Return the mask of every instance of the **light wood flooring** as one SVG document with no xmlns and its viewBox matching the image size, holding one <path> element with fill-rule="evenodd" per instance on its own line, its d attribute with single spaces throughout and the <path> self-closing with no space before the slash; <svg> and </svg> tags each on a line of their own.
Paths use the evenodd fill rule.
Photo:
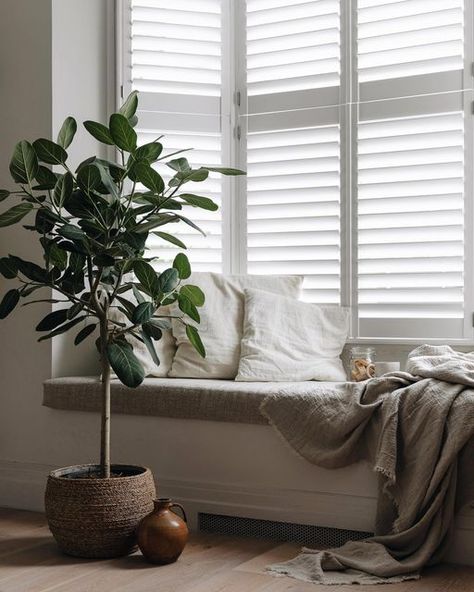
<svg viewBox="0 0 474 592">
<path fill-rule="evenodd" d="M 297 545 L 283 544 L 266 541 L 206 534 L 193 535 L 178 563 L 161 567 L 146 564 L 139 553 L 120 559 L 96 561 L 71 558 L 60 554 L 46 526 L 42 514 L 0 508 L 0 592 L 251 592 L 444 592 L 474 592 L 474 568 L 446 565 L 428 569 L 420 581 L 380 586 L 322 586 L 304 583 L 285 577 L 274 577 L 265 573 L 264 566 L 270 563 L 287 559 L 295 555 L 298 549 Z"/>
</svg>

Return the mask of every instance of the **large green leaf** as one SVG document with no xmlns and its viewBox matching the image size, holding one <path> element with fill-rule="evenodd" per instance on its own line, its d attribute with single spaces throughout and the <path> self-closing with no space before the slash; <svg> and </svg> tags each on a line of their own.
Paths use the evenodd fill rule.
<svg viewBox="0 0 474 592">
<path fill-rule="evenodd" d="M 59 228 L 57 232 L 63 237 L 73 241 L 81 241 L 87 238 L 86 234 L 78 227 L 72 224 L 67 224 Z"/>
<path fill-rule="evenodd" d="M 144 288 L 140 285 L 136 284 L 132 284 L 132 291 L 138 303 L 146 302 L 145 301 L 145 299 L 139 288 L 143 289 Z"/>
<path fill-rule="evenodd" d="M 65 163 L 68 156 L 63 147 L 47 139 L 42 138 L 35 141 L 33 144 L 34 149 L 39 160 L 48 164 L 56 165 Z"/>
<path fill-rule="evenodd" d="M 164 182 L 161 176 L 147 163 L 139 162 L 134 167 L 135 174 L 138 181 L 140 182 L 146 187 L 151 190 L 155 193 L 160 194 L 164 191 Z"/>
<path fill-rule="evenodd" d="M 1 189 L 0 192 L 0 202 L 3 201 L 10 196 L 10 191 Z"/>
<path fill-rule="evenodd" d="M 23 202 L 14 206 L 2 214 L 0 216 L 0 227 L 4 227 L 12 225 L 20 221 L 33 209 L 33 205 L 27 202 Z"/>
<path fill-rule="evenodd" d="M 136 305 L 129 300 L 121 296 L 117 295 L 116 297 L 117 299 L 123 307 L 126 312 L 126 316 L 130 319 L 135 309 Z M 122 325 L 125 326 L 125 324 Z"/>
<path fill-rule="evenodd" d="M 196 182 L 201 182 L 207 179 L 209 174 L 208 170 L 202 167 L 194 170 L 185 171 L 181 171 L 177 172 L 173 178 L 168 183 L 170 187 L 175 187 L 191 181 Z"/>
<path fill-rule="evenodd" d="M 116 146 L 119 148 L 128 152 L 134 152 L 137 146 L 137 135 L 126 117 L 121 114 L 117 113 L 111 115 L 109 123 L 110 132 Z"/>
<path fill-rule="evenodd" d="M 77 130 L 77 124 L 76 120 L 72 117 L 67 117 L 63 123 L 61 128 L 58 134 L 57 141 L 58 144 L 66 150 L 72 142 L 73 139 Z"/>
<path fill-rule="evenodd" d="M 188 259 L 186 255 L 182 253 L 178 253 L 175 258 L 173 262 L 173 266 L 178 272 L 180 279 L 186 279 L 190 277 L 191 273 L 191 267 Z"/>
<path fill-rule="evenodd" d="M 147 322 L 151 319 L 153 315 L 155 310 L 155 306 L 150 302 L 143 302 L 138 304 L 133 313 L 131 319 L 134 324 L 139 325 Z"/>
<path fill-rule="evenodd" d="M 70 254 L 69 267 L 73 274 L 79 274 L 83 269 L 85 265 L 86 261 L 86 257 L 79 253 L 74 252 Z"/>
<path fill-rule="evenodd" d="M 12 279 L 16 277 L 18 273 L 18 268 L 14 260 L 9 257 L 2 257 L 0 260 L 0 272 L 4 277 L 8 279 Z"/>
<path fill-rule="evenodd" d="M 61 208 L 67 199 L 71 197 L 73 189 L 73 178 L 71 172 L 67 172 L 63 175 L 58 178 L 54 188 L 53 197 L 54 202 L 57 206 Z"/>
<path fill-rule="evenodd" d="M 35 178 L 38 184 L 34 189 L 41 188 L 41 190 L 49 190 L 54 189 L 58 178 L 56 174 L 48 168 L 40 164 Z"/>
<path fill-rule="evenodd" d="M 156 142 L 151 142 L 138 147 L 134 155 L 135 161 L 145 160 L 151 163 L 157 160 L 161 153 L 163 149 L 162 143 Z"/>
<path fill-rule="evenodd" d="M 246 175 L 246 172 L 239 169 L 232 168 L 226 167 L 209 167 L 205 166 L 207 167 L 201 167 L 208 171 L 217 172 L 224 175 L 231 176 Z"/>
<path fill-rule="evenodd" d="M 127 119 L 131 119 L 135 115 L 138 105 L 138 91 L 132 91 L 127 98 L 119 110 L 119 113 L 123 115 Z"/>
<path fill-rule="evenodd" d="M 31 185 L 38 171 L 38 161 L 37 156 L 33 147 L 29 142 L 23 140 L 16 144 L 9 167 L 11 175 L 15 182 L 20 183 L 29 184 Z"/>
<path fill-rule="evenodd" d="M 194 326 L 188 325 L 186 327 L 186 334 L 190 342 L 201 357 L 205 358 L 206 354 L 205 348 L 200 337 L 198 330 Z"/>
<path fill-rule="evenodd" d="M 54 329 L 65 322 L 68 318 L 68 313 L 69 309 L 60 309 L 52 312 L 48 314 L 40 321 L 36 327 L 36 331 L 42 332 L 46 331 L 50 331 Z"/>
<path fill-rule="evenodd" d="M 160 286 L 157 273 L 150 264 L 142 260 L 140 260 L 136 262 L 135 261 L 133 269 L 136 276 L 138 280 L 148 294 L 154 298 L 156 298 L 160 291 Z"/>
<path fill-rule="evenodd" d="M 157 231 L 152 233 L 158 236 L 164 240 L 184 249 L 187 249 L 186 245 L 179 239 L 176 237 L 167 233 L 161 231 Z"/>
<path fill-rule="evenodd" d="M 169 161 L 167 164 L 168 167 L 176 171 L 181 172 L 191 172 L 191 167 L 189 164 L 188 160 L 185 158 L 180 158 Z"/>
<path fill-rule="evenodd" d="M 53 242 L 48 249 L 48 253 L 50 264 L 54 266 L 63 271 L 67 268 L 67 252 L 59 248 L 57 244 Z"/>
<path fill-rule="evenodd" d="M 138 387 L 143 381 L 145 374 L 142 366 L 134 354 L 131 346 L 127 343 L 119 342 L 109 343 L 107 347 L 107 356 L 112 368 L 122 383 L 131 388 Z"/>
<path fill-rule="evenodd" d="M 70 197 L 65 200 L 64 209 L 75 218 L 94 218 L 95 210 L 91 203 L 91 199 L 80 189 L 73 191 Z"/>
<path fill-rule="evenodd" d="M 200 307 L 204 305 L 205 301 L 205 296 L 202 290 L 197 286 L 190 284 L 186 284 L 180 288 L 180 293 L 186 296 L 195 306 Z"/>
<path fill-rule="evenodd" d="M 177 223 L 179 220 L 175 214 L 163 213 L 165 214 L 159 214 L 155 216 L 151 216 L 146 222 L 138 222 L 136 227 L 133 229 L 137 233 L 144 233 L 149 231 L 160 226 L 166 225 L 170 223 Z"/>
<path fill-rule="evenodd" d="M 97 326 L 97 324 L 89 324 L 79 331 L 74 340 L 74 344 L 77 346 L 78 345 L 94 332 Z"/>
<path fill-rule="evenodd" d="M 98 267 L 111 267 L 115 265 L 115 258 L 110 255 L 106 253 L 101 253 L 93 258 L 93 263 Z"/>
<path fill-rule="evenodd" d="M 67 319 L 72 319 L 76 317 L 83 309 L 85 305 L 81 302 L 76 302 L 68 309 L 67 314 Z"/>
<path fill-rule="evenodd" d="M 12 289 L 7 292 L 0 303 L 0 319 L 6 318 L 14 309 L 18 303 L 20 298 L 20 292 L 16 289 Z"/>
<path fill-rule="evenodd" d="M 100 142 L 109 145 L 114 145 L 114 141 L 111 134 L 109 129 L 104 125 L 100 123 L 92 121 L 84 121 L 83 124 L 87 131 L 96 139 Z"/>
<path fill-rule="evenodd" d="M 32 262 L 26 261 L 18 257 L 10 255 L 10 259 L 12 259 L 14 263 L 17 267 L 20 273 L 29 279 L 35 282 L 49 284 L 50 282 L 50 277 L 47 270 L 44 269 Z"/>
<path fill-rule="evenodd" d="M 195 305 L 184 295 L 181 292 L 178 296 L 178 305 L 180 310 L 187 315 L 193 320 L 198 323 L 200 323 L 200 316 L 198 311 Z"/>
<path fill-rule="evenodd" d="M 146 334 L 149 337 L 154 340 L 159 340 L 162 336 L 162 328 L 157 325 L 155 320 L 153 319 L 147 322 L 142 325 L 142 329 Z"/>
<path fill-rule="evenodd" d="M 180 214 L 175 213 L 177 214 L 174 214 L 178 219 L 182 221 L 186 224 L 199 232 L 204 236 L 206 236 L 206 233 L 198 226 L 192 221 L 188 218 Z"/>
<path fill-rule="evenodd" d="M 103 165 L 101 161 L 96 161 L 95 165 L 99 171 L 100 175 L 101 182 L 108 194 L 112 195 L 115 199 L 119 199 L 120 195 L 119 190 L 117 186 L 114 181 L 114 178 L 111 173 L 108 167 Z"/>
<path fill-rule="evenodd" d="M 38 339 L 39 342 L 50 339 L 65 332 L 69 330 L 87 318 L 85 314 L 81 316 L 76 318 L 63 325 L 62 325 L 46 335 L 43 336 Z"/>
<path fill-rule="evenodd" d="M 93 164 L 89 164 L 80 169 L 77 175 L 77 180 L 78 184 L 85 192 L 90 194 L 92 192 L 101 184 L 101 175 L 99 169 Z"/>
<path fill-rule="evenodd" d="M 218 210 L 218 205 L 214 201 L 209 198 L 202 196 L 191 194 L 180 194 L 179 198 L 183 200 L 188 204 L 203 209 L 210 211 L 214 211 Z"/>
<path fill-rule="evenodd" d="M 36 211 L 35 222 L 35 227 L 37 231 L 42 234 L 47 234 L 51 232 L 56 224 L 57 218 L 49 209 L 45 208 L 41 208 Z"/>
<path fill-rule="evenodd" d="M 159 283 L 160 291 L 165 294 L 171 293 L 177 286 L 179 282 L 179 276 L 178 271 L 174 268 L 168 268 L 161 273 L 159 277 Z"/>
<path fill-rule="evenodd" d="M 158 366 L 160 365 L 160 361 L 156 351 L 155 348 L 153 341 L 148 334 L 144 331 L 140 331 L 140 335 L 144 343 L 147 348 L 150 355 L 156 365 Z"/>
</svg>

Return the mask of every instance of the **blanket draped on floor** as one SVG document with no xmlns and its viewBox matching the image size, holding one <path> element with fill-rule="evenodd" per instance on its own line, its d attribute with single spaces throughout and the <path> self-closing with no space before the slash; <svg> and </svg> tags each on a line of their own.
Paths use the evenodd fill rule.
<svg viewBox="0 0 474 592">
<path fill-rule="evenodd" d="M 285 563 L 269 566 L 270 571 L 321 584 L 378 583 L 398 581 L 417 578 L 422 567 L 439 561 L 448 544 L 455 512 L 464 504 L 474 499 L 474 353 L 467 354 L 454 351 L 448 346 L 433 346 L 423 345 L 410 352 L 406 372 L 396 372 L 361 383 L 341 383 L 330 390 L 318 385 L 308 387 L 307 393 L 295 395 L 283 387 L 280 392 L 266 397 L 261 406 L 262 412 L 293 449 L 310 462 L 326 468 L 339 468 L 364 459 L 369 461 L 380 477 L 375 529 L 375 536 L 364 541 L 350 542 L 339 548 L 321 551 L 304 549 L 300 555 Z"/>
</svg>

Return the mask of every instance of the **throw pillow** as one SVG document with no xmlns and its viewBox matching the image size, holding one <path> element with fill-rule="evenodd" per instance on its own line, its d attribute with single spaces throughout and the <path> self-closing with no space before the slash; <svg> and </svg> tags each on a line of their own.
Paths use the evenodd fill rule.
<svg viewBox="0 0 474 592">
<path fill-rule="evenodd" d="M 244 313 L 244 297 L 243 290 L 248 287 L 285 295 L 294 298 L 299 296 L 302 278 L 298 276 L 273 276 L 251 275 L 247 276 L 225 275 L 215 273 L 195 272 L 186 282 L 200 287 L 204 292 L 206 299 L 204 306 L 199 309 L 202 323 L 196 324 L 206 350 L 206 358 L 201 358 L 187 339 L 184 326 L 179 320 L 173 319 L 172 324 L 173 335 L 176 339 L 177 349 L 169 376 L 177 377 L 234 379 L 238 370 Z M 177 306 L 173 305 L 176 313 L 178 313 Z"/>
<path fill-rule="evenodd" d="M 287 297 L 257 290 L 245 289 L 245 311 L 243 336 L 241 344 L 241 357 L 236 381 L 304 381 L 308 380 L 329 381 L 346 381 L 346 376 L 340 356 L 348 335 L 349 323 L 349 310 L 342 307 L 329 305 L 325 306 L 296 301 Z"/>
</svg>

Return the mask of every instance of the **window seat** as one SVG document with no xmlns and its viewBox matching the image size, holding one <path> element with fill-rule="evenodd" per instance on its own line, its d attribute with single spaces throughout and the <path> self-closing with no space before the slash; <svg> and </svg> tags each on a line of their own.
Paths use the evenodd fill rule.
<svg viewBox="0 0 474 592">
<path fill-rule="evenodd" d="M 232 380 L 220 380 L 177 378 L 147 378 L 140 387 L 132 390 L 124 386 L 117 380 L 112 380 L 112 413 L 153 416 L 253 424 L 268 424 L 267 420 L 260 414 L 259 407 L 266 395 L 290 384 L 296 396 L 302 389 L 307 388 L 308 382 L 283 383 L 279 382 L 236 382 Z M 54 409 L 95 412 L 100 411 L 100 398 L 101 384 L 97 377 L 68 377 L 51 379 L 44 383 L 43 405 Z"/>
</svg>

